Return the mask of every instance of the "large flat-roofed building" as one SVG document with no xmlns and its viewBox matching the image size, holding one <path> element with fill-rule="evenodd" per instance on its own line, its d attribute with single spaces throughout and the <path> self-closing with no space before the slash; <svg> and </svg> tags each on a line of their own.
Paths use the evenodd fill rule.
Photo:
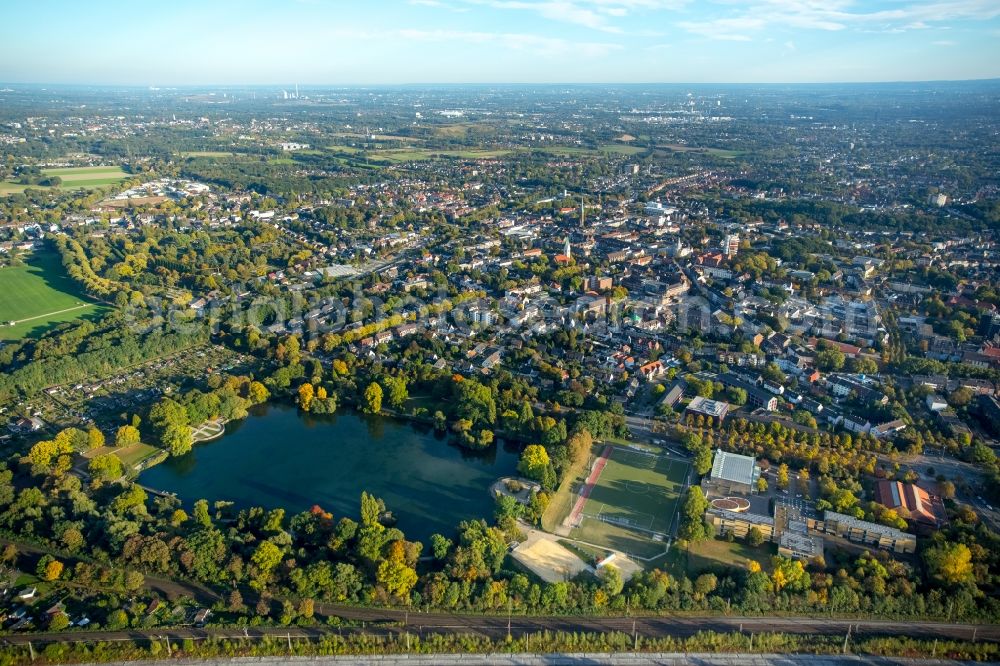
<svg viewBox="0 0 1000 666">
<path fill-rule="evenodd" d="M 916 536 L 897 529 L 873 523 L 842 514 L 826 510 L 821 528 L 823 532 L 845 538 L 851 541 L 874 546 L 898 553 L 914 553 L 916 548 Z"/>
<path fill-rule="evenodd" d="M 708 399 L 702 396 L 695 396 L 687 406 L 685 412 L 691 414 L 702 415 L 708 418 L 715 419 L 720 425 L 729 411 L 729 404 L 725 402 Z"/>
<path fill-rule="evenodd" d="M 733 494 L 748 495 L 752 493 L 761 474 L 761 470 L 754 457 L 731 453 L 716 449 L 714 456 L 713 464 L 708 481 L 712 492 L 718 494 Z"/>
</svg>

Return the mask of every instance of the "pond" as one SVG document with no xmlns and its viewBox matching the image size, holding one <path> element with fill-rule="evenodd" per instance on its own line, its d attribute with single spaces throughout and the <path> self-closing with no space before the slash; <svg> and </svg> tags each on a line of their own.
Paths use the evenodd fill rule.
<svg viewBox="0 0 1000 666">
<path fill-rule="evenodd" d="M 383 499 L 398 520 L 397 526 L 412 540 L 425 541 L 436 531 L 451 536 L 460 520 L 492 516 L 494 504 L 488 488 L 496 479 L 515 472 L 520 448 L 502 442 L 484 452 L 469 452 L 450 443 L 447 438 L 403 421 L 341 412 L 333 416 L 306 416 L 290 405 L 273 404 L 255 408 L 247 419 L 227 425 L 225 435 L 214 441 L 195 445 L 191 454 L 170 459 L 142 473 L 139 479 L 145 486 L 176 493 L 188 506 L 198 499 L 233 501 L 240 508 L 255 506 L 286 509 L 288 516 L 318 505 L 340 517 L 358 518 L 360 493 L 365 490 Z"/>
</svg>

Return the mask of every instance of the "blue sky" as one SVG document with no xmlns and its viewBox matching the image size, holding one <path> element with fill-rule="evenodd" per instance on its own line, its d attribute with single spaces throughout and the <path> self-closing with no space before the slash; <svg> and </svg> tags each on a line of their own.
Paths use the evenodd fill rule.
<svg viewBox="0 0 1000 666">
<path fill-rule="evenodd" d="M 805 82 L 963 79 L 1000 77 L 1000 0 L 196 0 L 148 0 L 129 2 L 98 0 L 15 0 L 5 4 L 0 36 L 0 82 L 155 84 L 355 84 L 451 82 Z"/>
</svg>

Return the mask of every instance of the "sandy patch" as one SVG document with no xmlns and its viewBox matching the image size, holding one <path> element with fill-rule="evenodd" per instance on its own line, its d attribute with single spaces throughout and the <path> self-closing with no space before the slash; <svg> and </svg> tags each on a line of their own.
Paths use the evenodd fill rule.
<svg viewBox="0 0 1000 666">
<path fill-rule="evenodd" d="M 545 581 L 551 583 L 569 580 L 588 568 L 587 564 L 573 553 L 558 543 L 533 534 L 513 551 L 513 557 Z"/>
</svg>

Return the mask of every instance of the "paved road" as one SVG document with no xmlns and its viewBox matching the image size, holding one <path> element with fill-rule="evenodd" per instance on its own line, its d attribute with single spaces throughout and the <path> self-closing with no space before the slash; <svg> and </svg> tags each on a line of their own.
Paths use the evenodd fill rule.
<svg viewBox="0 0 1000 666">
<path fill-rule="evenodd" d="M 879 635 L 909 636 L 918 638 L 969 639 L 1000 641 L 1000 625 L 971 625 L 935 622 L 879 620 L 863 622 L 825 618 L 782 618 L 691 616 L 668 616 L 632 618 L 610 617 L 516 616 L 509 619 L 504 616 L 467 615 L 366 608 L 317 603 L 316 612 L 323 615 L 336 615 L 352 623 L 352 628 L 339 629 L 327 627 L 298 628 L 264 627 L 249 630 L 218 628 L 136 629 L 120 631 L 67 631 L 9 635 L 0 639 L 19 644 L 82 640 L 125 640 L 169 636 L 173 639 L 218 637 L 235 639 L 268 635 L 297 638 L 316 637 L 332 633 L 363 631 L 380 635 L 408 633 L 422 635 L 428 633 L 467 634 L 503 639 L 509 631 L 515 635 L 545 631 L 634 632 L 640 637 L 689 636 L 701 631 L 783 632 L 797 634 L 846 636 L 849 626 L 852 635 L 874 636 Z"/>
</svg>

